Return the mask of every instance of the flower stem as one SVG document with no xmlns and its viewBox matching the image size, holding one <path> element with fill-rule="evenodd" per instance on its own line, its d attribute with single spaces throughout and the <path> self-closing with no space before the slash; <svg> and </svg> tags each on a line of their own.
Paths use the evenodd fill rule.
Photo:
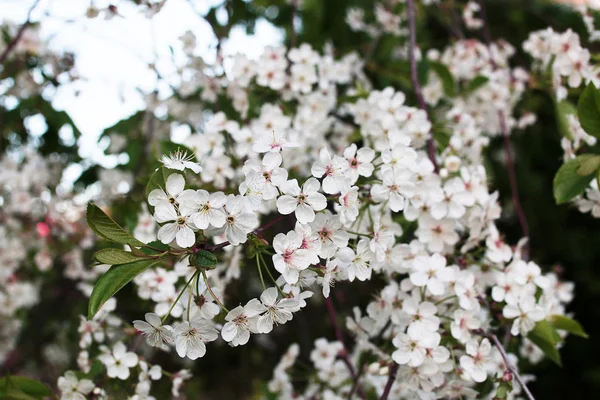
<svg viewBox="0 0 600 400">
<path fill-rule="evenodd" d="M 204 270 L 202 272 L 203 278 L 205 282 L 207 289 L 215 301 L 225 312 L 229 313 L 229 311 L 219 300 L 212 290 L 211 286 L 209 284 L 206 273 Z"/>
<path fill-rule="evenodd" d="M 259 254 L 257 253 L 256 257 L 257 267 L 262 286 L 263 286 L 263 290 L 266 290 L 266 286 L 264 282 L 261 265 L 259 258 Z"/>
<path fill-rule="evenodd" d="M 164 315 L 160 323 L 164 323 L 164 322 L 171 313 L 173 309 L 180 299 L 187 288 L 195 277 L 196 277 L 198 273 L 197 270 L 187 282 L 173 303 L 171 307 L 165 316 Z"/>
</svg>

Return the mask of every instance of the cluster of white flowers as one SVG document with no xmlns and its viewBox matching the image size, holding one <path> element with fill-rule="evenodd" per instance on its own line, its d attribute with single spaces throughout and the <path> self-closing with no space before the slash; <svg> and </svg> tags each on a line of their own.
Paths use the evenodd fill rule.
<svg viewBox="0 0 600 400">
<path fill-rule="evenodd" d="M 537 322 L 554 315 L 563 315 L 572 295 L 572 284 L 560 282 L 555 274 L 543 274 L 537 264 L 523 260 L 520 247 L 514 249 L 504 242 L 493 222 L 501 215 L 496 193 L 490 194 L 480 155 L 487 136 L 499 133 L 497 113 L 500 109 L 509 116 L 524 90 L 527 73 L 507 67 L 512 48 L 503 43 L 494 45 L 492 52 L 498 69 L 494 69 L 487 48 L 476 41 L 457 42 L 438 56 L 459 82 L 468 82 L 481 75 L 489 79 L 483 88 L 454 100 L 448 114 L 451 146 L 432 160 L 442 166 L 439 175 L 424 149 L 433 127 L 426 112 L 405 104 L 405 95 L 390 88 L 361 96 L 353 103 L 337 103 L 337 85 L 353 83 L 356 57 L 326 61 L 338 71 L 332 79 L 318 67 L 327 60 L 305 44 L 291 50 L 268 48 L 257 63 L 237 55 L 229 83 L 251 90 L 254 84 L 282 93 L 282 102 L 264 104 L 253 118 L 247 118 L 242 125 L 219 112 L 205 120 L 202 133 L 194 133 L 183 143 L 195 153 L 178 152 L 162 159 L 167 176 L 164 186 L 149 192 L 150 215 L 145 210 L 137 228 L 145 234 L 144 241 L 154 241 L 149 215 L 160 225 L 155 237 L 180 258 L 172 268 L 153 266 L 134 279 L 139 297 L 153 301 L 155 310 L 133 324 L 150 345 L 167 351 L 173 346 L 178 356 L 194 360 L 205 356 L 208 344 L 221 339 L 233 346 L 247 345 L 252 335 L 267 334 L 301 310 L 318 286 L 326 299 L 335 281 L 366 281 L 376 275 L 388 282 L 363 312 L 357 309 L 346 325 L 356 342 L 353 348 L 318 338 L 311 356 L 317 374 L 303 393 L 307 399 L 317 392 L 326 398 L 346 398 L 352 390 L 384 392 L 392 363 L 398 370 L 391 397 L 475 396 L 474 384 L 491 378 L 495 385 L 508 369 L 497 347 L 491 344 L 492 322 L 499 311 L 508 331 L 530 349 L 526 337 Z M 107 303 L 92 321 L 82 321 L 82 348 L 109 340 L 114 344 L 100 346 L 96 357 L 106 366 L 108 376 L 126 380 L 140 361 L 112 332 L 124 329 L 112 313 L 116 304 Z M 227 283 L 239 277 L 241 245 L 253 247 L 263 294 L 228 310 Z M 293 345 L 276 370 L 268 389 L 285 398 L 301 395 L 288 376 L 299 350 Z M 274 212 L 280 220 L 296 221 L 293 229 L 277 233 L 270 245 L 260 235 Z M 214 268 L 194 268 L 197 251 L 214 251 L 220 259 Z M 375 358 L 356 389 L 354 379 L 359 359 L 366 351 Z M 417 223 L 412 241 L 402 243 L 404 219 Z M 83 370 L 92 360 L 84 349 L 79 357 Z M 523 356 L 538 362 L 540 354 L 524 350 Z M 150 388 L 148 379 L 141 379 L 137 387 Z M 353 139 L 353 125 L 360 133 L 360 140 Z M 266 286 L 265 275 L 273 280 Z"/>
<path fill-rule="evenodd" d="M 4 362 L 15 346 L 20 333 L 23 312 L 37 304 L 40 298 L 40 286 L 49 270 L 59 268 L 67 279 L 77 280 L 95 279 L 100 271 L 87 270 L 83 251 L 94 244 L 93 234 L 82 219 L 84 208 L 74 200 L 71 193 L 64 193 L 60 196 L 51 194 L 51 189 L 57 185 L 62 169 L 60 163 L 44 158 L 34 151 L 28 151 L 20 161 L 6 155 L 0 161 L 0 262 L 3 266 L 0 270 L 0 362 Z"/>
<path fill-rule="evenodd" d="M 556 33 L 550 28 L 543 31 L 532 32 L 523 47 L 535 60 L 540 62 L 539 69 L 544 70 L 551 68 L 554 88 L 557 101 L 566 103 L 567 89 L 562 84 L 563 78 L 568 76 L 567 85 L 572 88 L 578 88 L 584 83 L 590 82 L 596 85 L 600 84 L 598 76 L 598 68 L 590 62 L 590 52 L 581 46 L 579 35 L 569 30 L 563 33 Z M 574 159 L 585 146 L 594 146 L 597 142 L 597 138 L 587 133 L 582 127 L 576 113 L 565 113 L 567 125 L 566 131 L 561 139 L 561 145 L 564 151 L 564 162 Z M 600 218 L 600 193 L 597 180 L 594 179 L 580 196 L 576 197 L 573 201 L 581 213 L 589 213 L 596 218 Z M 594 40 L 592 35 L 589 40 Z"/>
<path fill-rule="evenodd" d="M 376 3 L 374 11 L 375 20 L 369 24 L 365 19 L 365 14 L 364 9 L 352 7 L 347 9 L 346 18 L 346 22 L 352 31 L 364 32 L 373 37 L 378 37 L 384 34 L 391 34 L 395 36 L 406 36 L 406 30 L 401 27 L 406 21 L 405 15 L 394 12 L 393 9 L 401 2 L 397 0 L 382 3 Z"/>
<path fill-rule="evenodd" d="M 533 67 L 543 72 L 550 67 L 552 83 L 556 97 L 559 101 L 565 99 L 568 93 L 565 83 L 571 88 L 577 88 L 584 82 L 593 81 L 597 86 L 600 81 L 597 76 L 597 70 L 590 63 L 590 51 L 581 46 L 579 35 L 570 29 L 562 33 L 555 32 L 551 27 L 544 30 L 532 32 L 523 44 L 523 49 L 530 54 L 538 65 Z"/>
<path fill-rule="evenodd" d="M 596 0 L 590 0 L 586 2 L 581 4 L 577 4 L 575 8 L 581 15 L 586 28 L 589 35 L 589 42 L 595 42 L 600 40 L 600 30 L 597 29 L 595 21 L 598 16 L 598 12 L 600 11 L 600 1 Z"/>
<path fill-rule="evenodd" d="M 107 379 L 116 379 L 133 400 L 151 400 L 154 381 L 169 380 L 174 398 L 192 374 L 186 368 L 172 374 L 152 362 L 154 352 L 174 353 L 181 359 L 198 360 L 219 345 L 243 346 L 287 323 L 310 302 L 326 301 L 337 332 L 332 289 L 336 282 L 355 285 L 373 279 L 383 283 L 363 310 L 357 307 L 343 325 L 351 346 L 338 334 L 335 341 L 317 337 L 310 355 L 314 370 L 305 385 L 297 386 L 292 378 L 301 347 L 292 344 L 275 369 L 267 390 L 280 398 L 344 399 L 366 392 L 397 398 L 478 398 L 481 381 L 497 387 L 510 381 L 513 398 L 524 390 L 513 378 L 521 358 L 536 364 L 544 355 L 528 337 L 540 322 L 566 316 L 574 287 L 527 258 L 521 244 L 511 248 L 495 225 L 501 213 L 497 193 L 491 192 L 481 154 L 492 137 L 535 123 L 535 115 L 515 109 L 529 85 L 529 71 L 510 66 L 515 49 L 503 40 L 486 45 L 474 39 L 457 40 L 445 49 L 427 51 L 427 60 L 448 69 L 456 94 L 447 94 L 443 76 L 432 67 L 422 93 L 431 112 L 408 105 L 406 94 L 391 87 L 373 91 L 364 73 L 364 61 L 355 53 L 340 55 L 330 45 L 320 52 L 308 45 L 267 47 L 257 61 L 240 54 L 208 65 L 194 53 L 197 39 L 189 32 L 181 37 L 187 62 L 177 68 L 181 75 L 175 96 L 162 100 L 149 95 L 146 117 L 157 119 L 155 141 L 169 138 L 169 128 L 190 127 L 193 133 L 180 143 L 181 149 L 161 158 L 164 182 L 154 183 L 139 213 L 133 235 L 148 246 L 156 262 L 133 279 L 135 294 L 148 308 L 143 318 L 131 322 L 120 317 L 115 297 L 108 300 L 92 318 L 79 320 L 78 374 L 69 370 L 57 380 L 63 399 L 113 398 Z M 107 264 L 87 268 L 84 255 L 94 240 L 83 224 L 84 209 L 68 194 L 53 194 L 61 169 L 36 154 L 28 154 L 21 166 L 7 157 L 0 161 L 0 331 L 0 363 L 14 348 L 20 325 L 16 312 L 33 306 L 40 299 L 38 282 L 22 279 L 34 264 L 41 274 L 60 264 L 65 277 L 78 282 L 77 289 L 90 298 L 94 280 L 108 269 Z M 566 98 L 565 77 L 569 88 L 597 79 L 589 55 L 571 30 L 559 35 L 550 29 L 532 34 L 523 47 L 536 61 L 539 72 L 550 68 L 558 100 Z M 406 36 L 404 2 L 395 0 L 375 4 L 373 23 L 366 23 L 364 9 L 350 8 L 346 17 L 349 28 L 377 38 L 383 35 Z M 100 199 L 110 200 L 130 191 L 136 183 L 132 172 L 102 171 Z M 568 116 L 571 137 L 563 139 L 566 160 L 573 158 L 583 144 L 593 145 L 596 139 L 584 132 L 574 114 Z M 228 285 L 241 278 L 241 266 L 255 263 L 244 302 L 231 301 Z M 593 182 L 583 198 L 576 200 L 580 209 L 600 218 L 600 192 Z M 462 15 L 468 29 L 482 28 L 479 4 L 469 1 Z M 1 95 L 29 95 L 42 89 L 17 79 Z M 127 139 L 113 131 L 109 152 L 122 152 Z M 116 6 L 100 10 L 91 5 L 88 17 L 119 15 Z M 34 36 L 21 42 L 18 53 L 37 53 Z M 502 335 L 519 354 L 505 354 L 495 335 Z M 161 8 L 160 2 L 140 2 L 150 17 Z M 90 377 L 94 365 L 102 365 L 104 376 Z M 198 96 L 205 109 L 185 99 Z"/>
</svg>

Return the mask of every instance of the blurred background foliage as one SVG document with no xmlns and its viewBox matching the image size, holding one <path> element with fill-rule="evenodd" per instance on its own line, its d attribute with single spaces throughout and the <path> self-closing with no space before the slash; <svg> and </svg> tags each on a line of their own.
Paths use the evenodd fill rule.
<svg viewBox="0 0 600 400">
<path fill-rule="evenodd" d="M 525 97 L 520 108 L 537 114 L 537 123 L 512 137 L 520 197 L 530 228 L 531 257 L 546 269 L 553 269 L 576 284 L 576 296 L 570 308 L 591 336 L 589 340 L 571 336 L 561 351 L 563 368 L 546 361 L 526 371 L 535 373 L 537 380 L 529 386 L 538 399 L 592 399 L 600 392 L 600 220 L 580 213 L 568 205 L 555 206 L 551 182 L 563 159 L 554 101 L 546 90 L 534 88 Z M 211 348 L 203 359 L 188 365 L 200 379 L 188 382 L 185 392 L 192 394 L 205 393 L 207 398 L 237 398 L 262 391 L 279 357 L 292 342 L 299 342 L 301 349 L 301 360 L 307 360 L 313 340 L 318 336 L 334 337 L 324 304 L 314 301 L 291 322 L 278 328 L 271 335 L 254 337 L 249 345 L 233 349 L 225 345 Z M 364 55 L 373 40 L 364 34 L 350 31 L 344 19 L 348 6 L 357 6 L 372 14 L 376 0 L 305 0 L 302 7 L 295 11 L 286 0 L 228 0 L 223 5 L 229 18 L 224 25 L 220 24 L 215 7 L 206 17 L 218 37 L 225 37 L 233 25 L 241 25 L 252 35 L 257 19 L 263 18 L 286 31 L 286 44 L 307 42 L 318 50 L 331 43 L 338 57 L 354 50 Z M 3 151 L 31 142 L 44 154 L 55 154 L 69 162 L 80 162 L 75 142 L 62 140 L 59 131 L 69 125 L 75 140 L 80 134 L 67 114 L 53 109 L 50 103 L 39 95 L 21 102 L 17 108 L 8 111 L 0 104 L 0 146 Z M 528 68 L 529 60 L 520 47 L 531 31 L 552 26 L 556 31 L 575 30 L 593 54 L 597 49 L 589 43 L 580 17 L 571 8 L 549 1 L 492 0 L 487 2 L 492 38 L 506 40 L 517 49 L 512 63 Z M 77 333 L 65 329 L 61 321 L 70 320 L 76 327 L 79 315 L 84 315 L 87 304 L 71 282 L 61 278 L 60 271 L 51 271 L 55 278 L 47 281 L 40 304 L 27 317 L 27 321 L 48 321 L 39 329 L 25 329 L 19 347 L 22 354 L 9 368 L 27 368 L 27 364 L 43 362 L 40 349 L 61 335 L 72 344 L 73 355 L 77 353 Z M 150 174 L 156 167 L 161 148 L 149 138 L 150 119 L 156 118 L 142 110 L 105 131 L 127 134 L 128 143 L 125 148 L 129 161 L 116 167 L 134 173 L 133 192 L 112 205 L 113 216 L 129 230 L 134 228 L 136 215 L 145 199 L 144 187 Z M 366 71 L 376 90 L 391 86 L 406 93 L 410 103 L 414 100 L 408 80 L 408 63 L 392 58 L 392 51 L 404 40 L 387 35 L 378 41 Z M 418 42 L 422 50 L 433 48 L 442 49 L 457 39 L 450 28 L 460 16 L 453 11 L 453 1 L 418 9 Z M 512 208 L 510 187 L 503 159 L 503 144 L 499 138 L 492 141 L 487 153 L 491 189 L 499 190 L 504 212 L 498 225 L 509 243 L 516 244 L 522 234 Z M 352 315 L 352 306 L 366 304 L 378 282 L 339 284 L 332 293 L 340 321 Z M 133 287 L 129 285 L 118 295 L 119 311 L 126 320 L 138 319 L 148 306 L 134 301 Z M 253 274 L 255 264 L 249 263 L 240 280 L 229 287 L 228 294 L 233 304 L 259 292 L 261 287 L 248 287 L 244 278 Z M 43 113 L 48 129 L 38 138 L 28 136 L 23 120 L 33 113 Z M 76 188 L 84 188 L 98 180 L 98 166 L 88 165 L 76 183 Z M 34 56 L 23 65 L 5 68 L 3 78 L 21 68 L 39 68 Z M 170 358 L 159 362 L 166 368 L 178 369 L 171 356 L 161 353 L 154 357 Z M 310 370 L 295 371 L 299 385 Z M 467 36 L 482 41 L 481 32 L 470 32 Z M 40 73 L 40 78 L 52 84 L 53 76 Z M 220 97 L 220 110 L 231 110 Z M 183 101 L 199 101 L 197 93 Z M 293 18 L 296 26 L 295 33 L 290 29 Z M 165 120 L 156 120 L 156 124 L 165 124 Z"/>
</svg>

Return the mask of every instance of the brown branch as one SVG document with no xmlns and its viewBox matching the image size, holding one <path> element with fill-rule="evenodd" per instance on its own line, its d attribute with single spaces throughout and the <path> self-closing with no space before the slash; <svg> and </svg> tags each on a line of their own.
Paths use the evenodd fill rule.
<svg viewBox="0 0 600 400">
<path fill-rule="evenodd" d="M 0 56 L 0 64 L 3 64 L 6 59 L 11 52 L 16 47 L 18 43 L 21 39 L 25 31 L 31 24 L 31 15 L 33 11 L 37 6 L 40 0 L 35 0 L 29 10 L 27 15 L 26 20 L 21 26 L 17 32 L 17 33 L 11 42 L 7 46 L 3 52 Z"/>
<path fill-rule="evenodd" d="M 344 363 L 345 363 L 349 371 L 354 382 L 360 377 L 356 373 L 355 369 L 350 360 L 346 348 L 341 330 L 337 321 L 335 309 L 332 302 L 330 297 L 325 298 L 325 302 L 331 324 L 332 324 L 336 338 L 342 345 L 342 350 L 339 355 Z M 357 391 L 362 399 L 366 399 L 366 395 L 360 386 L 358 386 Z"/>
<path fill-rule="evenodd" d="M 409 33 L 409 44 L 408 53 L 410 65 L 410 73 L 411 81 L 417 100 L 419 108 L 423 110 L 429 118 L 426 104 L 422 94 L 421 86 L 418 77 L 415 50 L 416 52 L 416 16 L 414 0 L 406 0 L 408 17 Z M 436 155 L 435 144 L 433 138 L 433 132 L 431 132 L 427 140 L 427 148 L 429 159 L 433 163 L 436 174 L 439 170 L 435 155 Z"/>
<path fill-rule="evenodd" d="M 380 400 L 387 400 L 396 377 L 399 366 L 399 364 L 398 364 L 394 362 L 394 363 L 390 369 L 389 373 L 389 377 Z"/>
<path fill-rule="evenodd" d="M 522 378 L 519 374 L 515 367 L 511 365 L 508 359 L 508 356 L 504 348 L 495 334 L 485 335 L 492 340 L 498 349 L 502 357 L 507 368 L 513 375 L 520 385 L 529 400 L 536 400 L 532 394 L 529 390 Z"/>
<path fill-rule="evenodd" d="M 498 117 L 501 130 L 503 136 L 505 152 L 505 161 L 508 172 L 509 181 L 511 189 L 513 206 L 517 215 L 522 232 L 525 237 L 529 237 L 529 228 L 525 214 L 521 206 L 515 170 L 512 154 L 510 138 L 510 133 L 507 126 L 504 112 L 498 109 Z M 484 0 L 479 0 L 480 8 L 480 12 L 483 22 L 482 30 L 484 39 L 489 50 L 490 62 L 493 69 L 497 70 L 498 67 L 493 57 L 491 46 L 492 42 L 490 30 Z M 528 245 L 525 246 L 523 257 L 526 261 L 529 259 Z"/>
</svg>

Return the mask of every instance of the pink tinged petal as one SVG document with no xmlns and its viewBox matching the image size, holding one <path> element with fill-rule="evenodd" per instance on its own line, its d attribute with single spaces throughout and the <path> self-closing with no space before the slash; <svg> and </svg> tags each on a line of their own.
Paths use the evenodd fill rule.
<svg viewBox="0 0 600 400">
<path fill-rule="evenodd" d="M 169 223 L 164 225 L 158 230 L 157 237 L 162 243 L 167 244 L 171 243 L 175 238 L 178 232 L 177 225 L 176 223 Z"/>
<path fill-rule="evenodd" d="M 169 194 L 176 196 L 184 190 L 185 184 L 185 180 L 183 176 L 179 174 L 176 173 L 169 175 L 166 181 L 166 189 Z"/>
</svg>

